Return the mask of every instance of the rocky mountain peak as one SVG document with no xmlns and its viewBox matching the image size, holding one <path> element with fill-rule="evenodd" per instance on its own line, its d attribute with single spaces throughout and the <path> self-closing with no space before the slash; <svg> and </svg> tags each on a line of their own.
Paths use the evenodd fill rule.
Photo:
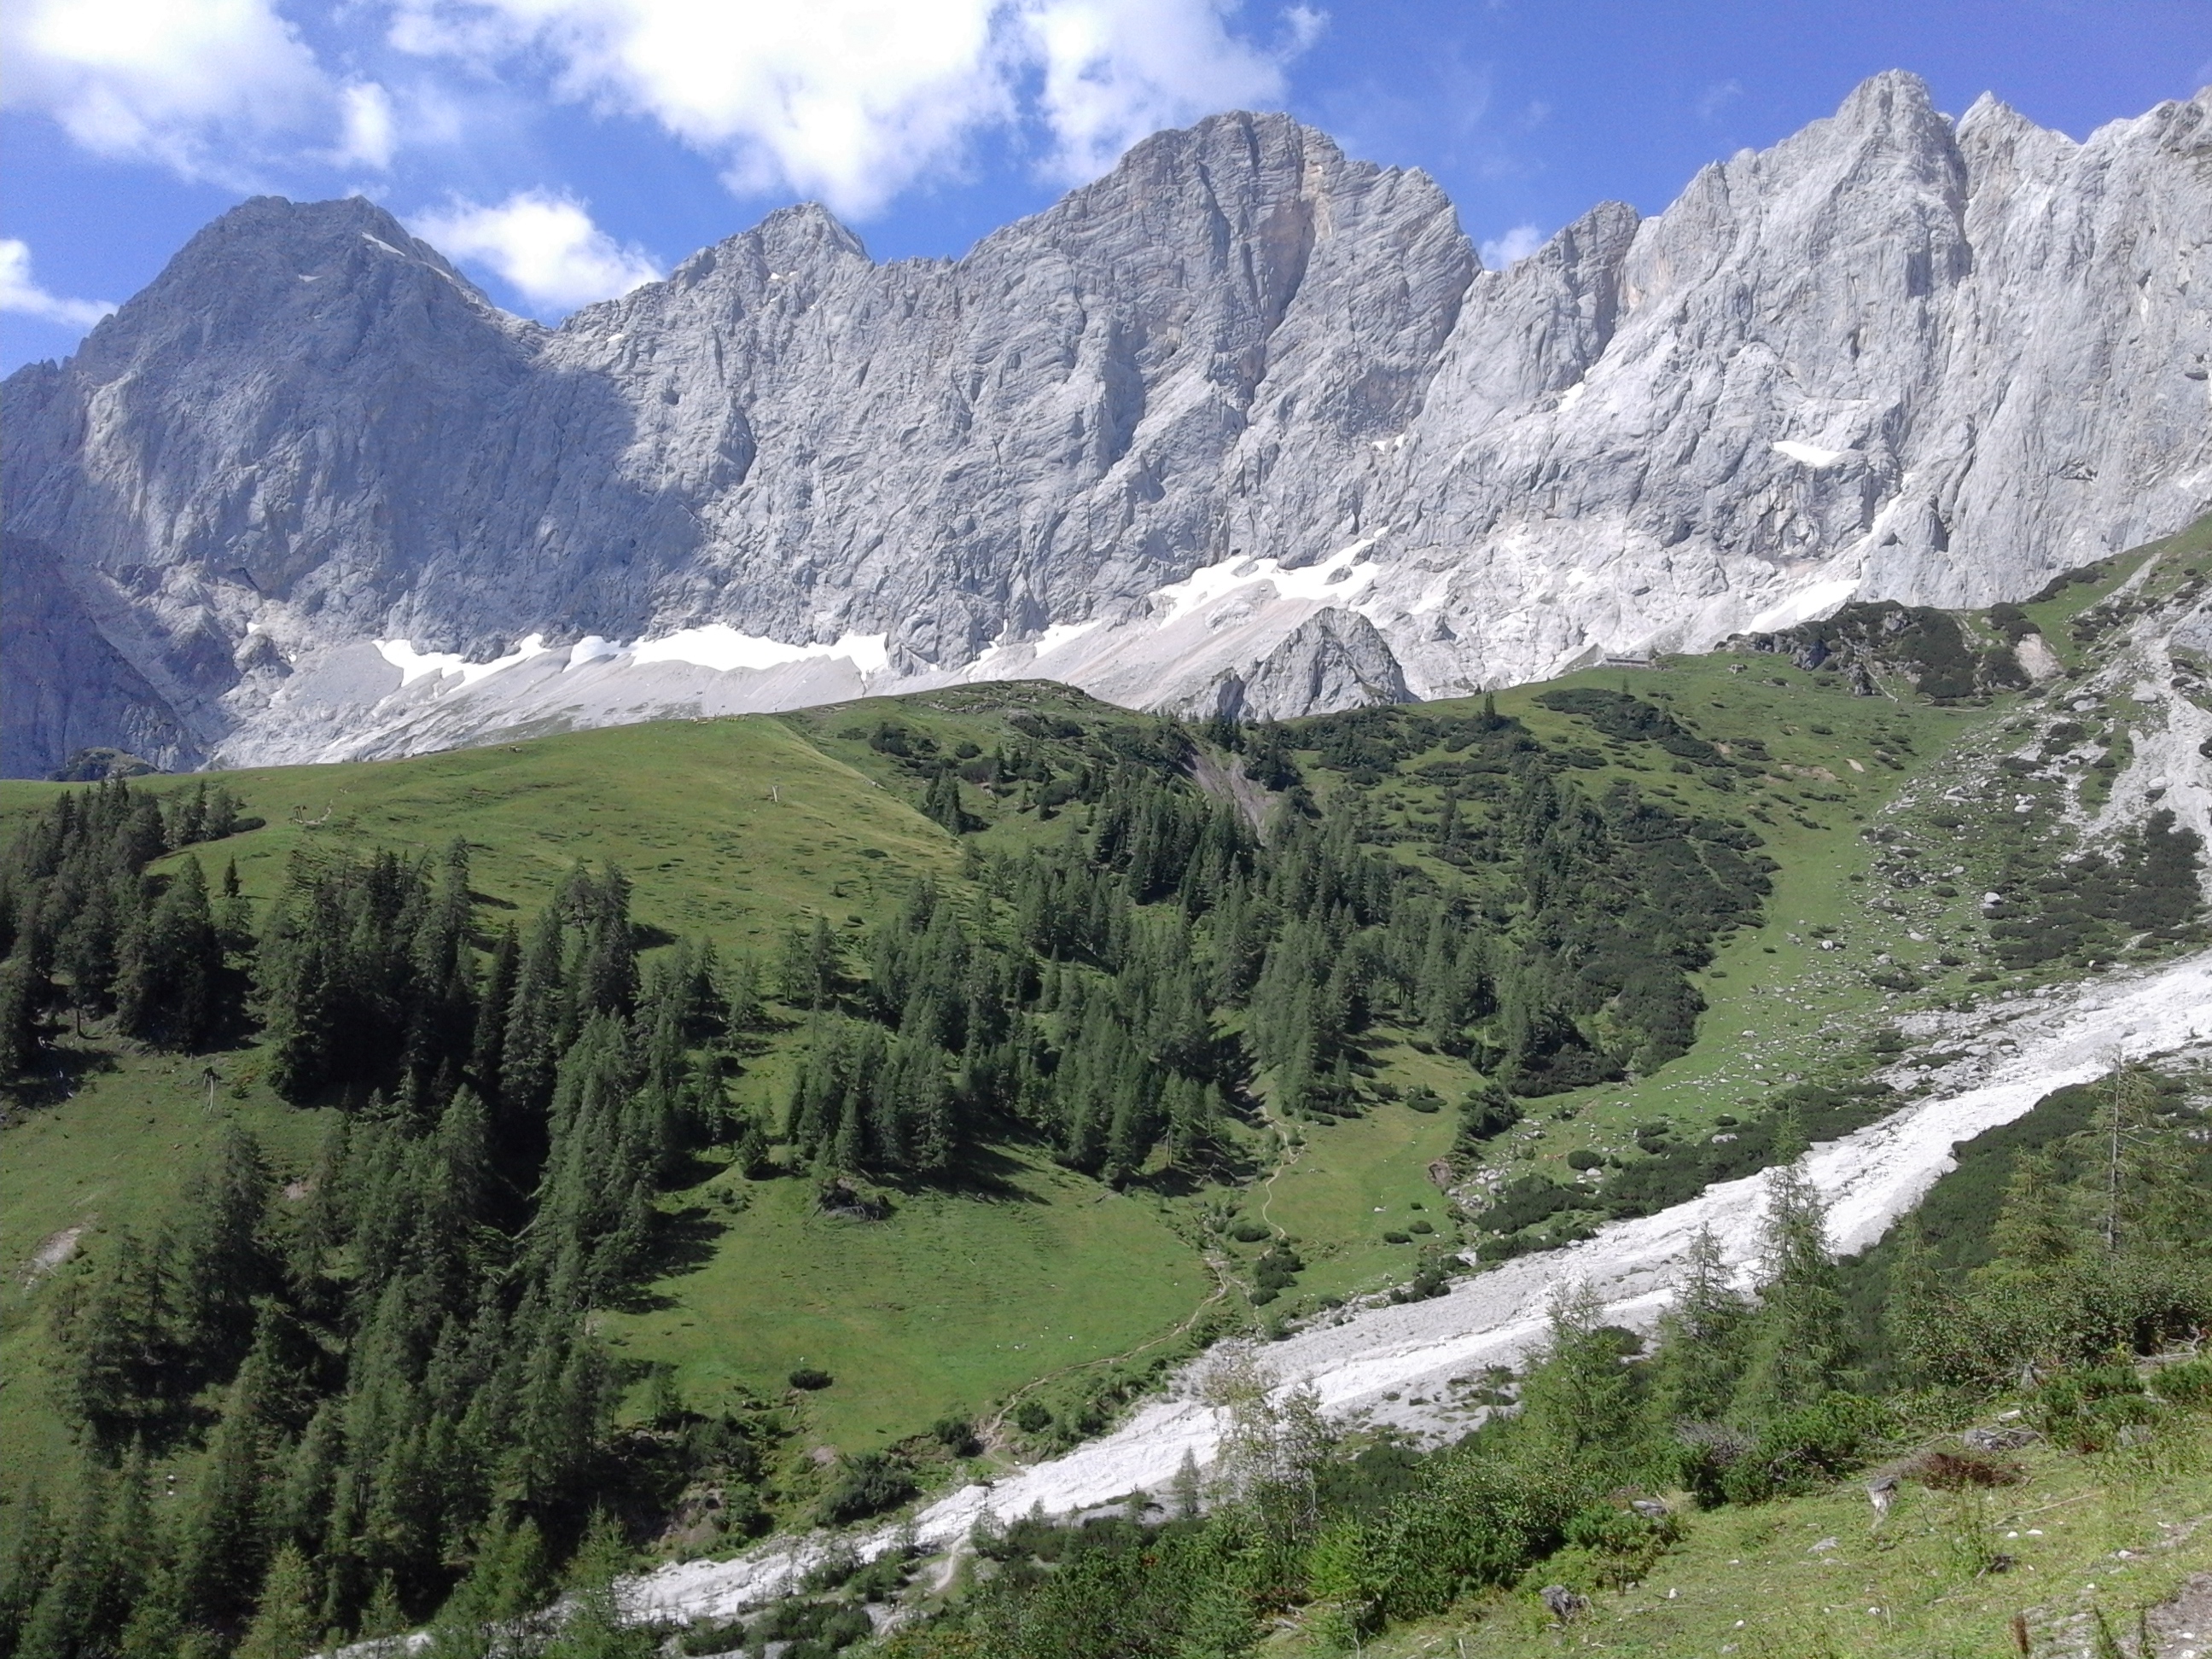
<svg viewBox="0 0 2212 1659">
<path fill-rule="evenodd" d="M 2212 427 L 2203 368 L 2212 334 L 2212 124 L 2204 99 L 2107 126 L 2078 145 L 1985 100 L 1954 126 L 1913 76 L 1885 74 L 1781 144 L 1715 163 L 1661 215 L 1603 204 L 1506 271 L 1484 272 L 1448 198 L 1426 175 L 1365 164 L 1285 115 L 1232 112 L 1143 142 L 1114 171 L 952 259 L 879 264 L 823 209 L 791 207 L 552 331 L 507 317 L 374 204 L 250 201 L 210 226 L 69 362 L 10 377 L 0 428 L 11 575 L 48 654 L 8 649 L 7 765 L 43 772 L 78 747 L 149 745 L 166 765 L 406 751 L 504 729 L 773 706 L 950 680 L 1047 675 L 1134 705 L 1289 712 L 1534 678 L 1613 653 L 1697 647 L 1749 627 L 1771 630 L 1857 597 L 1974 605 L 2034 591 L 2053 574 L 2174 529 L 2212 503 Z"/>
</svg>

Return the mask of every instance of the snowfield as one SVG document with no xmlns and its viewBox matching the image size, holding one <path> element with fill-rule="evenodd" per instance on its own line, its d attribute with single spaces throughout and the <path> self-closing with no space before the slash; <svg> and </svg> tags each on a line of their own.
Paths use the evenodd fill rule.
<svg viewBox="0 0 2212 1659">
<path fill-rule="evenodd" d="M 1428 1302 L 1364 1309 L 1263 1347 L 1259 1357 L 1284 1389 L 1310 1386 L 1333 1415 L 1362 1414 L 1436 1438 L 1472 1425 L 1477 1414 L 1453 1404 L 1450 1382 L 1518 1359 L 1542 1334 L 1548 1300 L 1559 1285 L 1584 1280 L 1601 1297 L 1613 1322 L 1648 1329 L 1665 1306 L 1677 1264 L 1698 1229 L 1711 1226 L 1740 1277 L 1747 1279 L 1757 1249 L 1765 1176 L 1713 1186 L 1697 1198 L 1651 1217 L 1614 1223 L 1580 1245 L 1500 1264 Z M 2022 1115 L 2049 1091 L 2100 1075 L 2118 1060 L 2200 1047 L 2212 1036 L 2212 951 L 2149 973 L 2100 977 L 2051 992 L 1996 1000 L 1968 1018 L 1980 1053 L 1932 1076 L 1933 1091 L 1879 1123 L 1808 1152 L 1808 1170 L 1829 1204 L 1831 1241 L 1844 1254 L 1869 1247 L 1953 1164 L 1953 1146 Z M 1191 1366 L 1171 1390 L 1103 1438 L 992 1483 L 967 1486 L 926 1507 L 910 1522 L 845 1540 L 863 1558 L 910 1539 L 928 1549 L 957 1546 L 983 1515 L 1073 1514 L 1168 1487 L 1186 1456 L 1208 1463 L 1223 1425 L 1199 1395 L 1212 1355 Z M 674 1565 L 630 1582 L 626 1594 L 637 1612 L 683 1619 L 723 1618 L 779 1594 L 830 1548 L 829 1534 L 781 1538 L 734 1559 Z"/>
</svg>

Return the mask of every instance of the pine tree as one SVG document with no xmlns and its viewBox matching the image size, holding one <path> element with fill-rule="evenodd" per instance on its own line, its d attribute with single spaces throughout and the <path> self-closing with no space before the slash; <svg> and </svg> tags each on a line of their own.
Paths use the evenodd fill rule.
<svg viewBox="0 0 2212 1659">
<path fill-rule="evenodd" d="M 37 973 L 27 952 L 20 949 L 0 963 L 0 1078 L 17 1078 L 34 1064 L 41 1047 L 43 1006 L 46 987 L 44 978 Z"/>
<path fill-rule="evenodd" d="M 116 975 L 117 1019 L 120 1030 L 167 1048 L 190 1050 L 211 1036 L 222 1016 L 223 955 L 210 910 L 204 874 L 196 856 L 184 859 L 141 926 L 132 928 L 124 944 Z"/>
<path fill-rule="evenodd" d="M 2072 1197 L 2059 1177 L 2056 1150 L 2040 1146 L 2017 1156 L 1991 1236 L 1992 1261 L 1981 1273 L 1990 1280 L 2040 1276 L 2069 1262 L 2088 1243 L 2071 1218 Z"/>
<path fill-rule="evenodd" d="M 21 1493 L 7 1510 L 4 1547 L 0 1547 L 0 1653 L 15 1653 L 25 1626 L 60 1558 L 64 1539 L 43 1487 L 34 1482 Z"/>
<path fill-rule="evenodd" d="M 26 1620 L 20 1644 L 9 1650 L 21 1659 L 73 1659 L 81 1651 L 95 1652 L 118 1632 L 123 1612 L 104 1595 L 112 1563 L 108 1560 L 110 1476 L 98 1462 L 87 1460 L 75 1484 L 74 1499 L 58 1555 Z"/>
<path fill-rule="evenodd" d="M 562 922 L 557 906 L 548 906 L 532 921 L 521 955 L 502 1041 L 500 1066 L 502 1127 L 516 1127 L 544 1109 L 551 1092 L 554 1073 L 568 1023 L 562 959 L 564 955 Z"/>
<path fill-rule="evenodd" d="M 617 1531 L 603 1513 L 596 1516 L 571 1571 L 567 1616 L 557 1635 L 545 1650 L 545 1659 L 650 1659 L 658 1644 L 648 1628 L 629 1624 L 623 1616 L 613 1585 L 627 1562 L 628 1554 Z"/>
<path fill-rule="evenodd" d="M 1770 1170 L 1767 1186 L 1767 1212 L 1762 1235 L 1759 1300 L 1750 1330 L 1750 1360 L 1733 1410 L 1753 1422 L 1811 1403 L 1842 1385 L 1844 1370 L 1853 1353 L 1850 1322 L 1826 1233 L 1825 1206 L 1801 1163 Z"/>
<path fill-rule="evenodd" d="M 1887 1263 L 1881 1316 L 1883 1337 L 1892 1370 L 1907 1386 L 1934 1382 L 1938 1358 L 1948 1345 L 1946 1340 L 1956 1325 L 1956 1308 L 1917 1211 L 1899 1222 Z"/>
<path fill-rule="evenodd" d="M 263 1414 L 265 1375 L 250 1362 L 228 1390 L 222 1417 L 210 1438 L 207 1453 L 180 1528 L 177 1577 L 179 1603 L 188 1622 L 208 1626 L 233 1626 L 242 1621 L 262 1581 L 266 1558 L 264 1504 L 270 1469 L 271 1431 Z"/>
<path fill-rule="evenodd" d="M 97 1267 L 85 1302 L 64 1330 L 67 1357 L 62 1389 L 67 1409 L 103 1443 L 125 1444 L 161 1406 L 159 1392 L 168 1357 L 166 1338 L 167 1308 L 160 1263 L 128 1227 L 122 1227 Z"/>
<path fill-rule="evenodd" d="M 195 1176 L 167 1233 L 173 1344 L 198 1375 L 220 1375 L 243 1354 L 255 1334 L 255 1300 L 277 1287 L 279 1264 L 265 1231 L 276 1182 L 256 1139 L 235 1124 L 228 1124 L 208 1164 Z"/>
<path fill-rule="evenodd" d="M 1548 1334 L 1540 1358 L 1530 1370 L 1521 1395 L 1520 1431 L 1548 1455 L 1569 1465 L 1626 1466 L 1638 1449 L 1641 1412 L 1634 1376 L 1626 1365 L 1620 1332 L 1603 1324 L 1604 1304 L 1588 1284 L 1579 1282 L 1556 1291 L 1547 1310 Z"/>
<path fill-rule="evenodd" d="M 471 1570 L 444 1605 L 432 1626 L 430 1651 L 435 1659 L 489 1659 L 494 1653 L 531 1644 L 538 1626 L 550 1622 L 540 1615 L 554 1590 L 537 1523 L 526 1519 L 517 1526 L 501 1521 L 489 1528 L 478 1541 Z"/>
<path fill-rule="evenodd" d="M 278 1549 L 262 1587 L 253 1620 L 234 1659 L 303 1659 L 316 1644 L 314 1576 L 307 1559 L 295 1546 L 287 1541 Z"/>
<path fill-rule="evenodd" d="M 1734 1289 L 1718 1240 L 1709 1225 L 1699 1229 L 1685 1256 L 1674 1302 L 1661 1318 L 1654 1366 L 1654 1404 L 1664 1421 L 1717 1421 L 1723 1416 L 1737 1388 L 1745 1362 L 1743 1346 L 1751 1304 Z"/>
</svg>

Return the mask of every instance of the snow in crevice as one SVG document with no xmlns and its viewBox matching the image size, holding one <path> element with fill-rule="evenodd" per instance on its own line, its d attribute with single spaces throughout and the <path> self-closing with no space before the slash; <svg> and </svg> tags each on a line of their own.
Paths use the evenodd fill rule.
<svg viewBox="0 0 2212 1659">
<path fill-rule="evenodd" d="M 1799 441 L 1784 440 L 1774 442 L 1771 448 L 1787 458 L 1818 471 L 1832 468 L 1847 459 L 1850 453 L 1847 450 L 1832 450 Z"/>
<path fill-rule="evenodd" d="M 1155 617 L 1164 627 L 1241 589 L 1269 586 L 1281 600 L 1346 604 L 1374 580 L 1378 566 L 1359 562 L 1360 556 L 1376 544 L 1373 537 L 1355 542 L 1314 565 L 1286 570 L 1276 557 L 1237 556 L 1194 571 L 1182 581 L 1158 588 L 1149 597 Z"/>
<path fill-rule="evenodd" d="M 542 634 L 532 634 L 520 641 L 514 652 L 485 662 L 470 662 L 457 653 L 419 653 L 408 640 L 372 641 L 378 653 L 401 672 L 403 688 L 434 673 L 442 679 L 458 677 L 462 685 L 470 685 L 547 652 Z"/>
</svg>

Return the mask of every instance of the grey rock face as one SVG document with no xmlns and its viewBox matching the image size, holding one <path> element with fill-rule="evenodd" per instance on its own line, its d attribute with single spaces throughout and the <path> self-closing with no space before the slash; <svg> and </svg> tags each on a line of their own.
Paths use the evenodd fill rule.
<svg viewBox="0 0 2212 1659">
<path fill-rule="evenodd" d="M 1382 705 L 1413 700 L 1399 664 L 1375 625 L 1356 611 L 1329 608 L 1303 622 L 1248 673 L 1228 671 L 1212 690 L 1212 695 L 1185 711 L 1196 715 L 1224 715 L 1237 720 L 1266 720 L 1291 718 L 1313 711 Z"/>
<path fill-rule="evenodd" d="M 1425 175 L 1362 165 L 1287 117 L 1225 115 L 1140 143 L 1112 173 L 952 260 L 880 264 L 819 208 L 784 210 L 646 288 L 547 330 L 505 314 L 371 204 L 251 201 L 209 227 L 65 364 L 21 370 L 4 387 L 5 537 L 35 605 L 8 607 L 7 769 L 40 772 L 85 744 L 110 743 L 175 765 L 410 752 L 514 730 L 724 710 L 975 678 L 1047 673 L 1128 703 L 1281 714 L 1535 678 L 1611 652 L 1696 647 L 1869 597 L 1955 605 L 2024 595 L 2058 570 L 2175 528 L 2212 503 L 2212 94 L 2106 128 L 2079 146 L 1985 100 L 1954 124 L 1911 76 L 1890 74 L 1775 149 L 1711 167 L 1659 217 L 1603 205 L 1507 272 L 1483 272 L 1445 198 Z M 98 696 L 53 690 L 70 664 L 105 665 Z M 423 652 L 513 667 L 423 674 Z M 17 669 L 19 629 L 48 640 Z"/>
</svg>

